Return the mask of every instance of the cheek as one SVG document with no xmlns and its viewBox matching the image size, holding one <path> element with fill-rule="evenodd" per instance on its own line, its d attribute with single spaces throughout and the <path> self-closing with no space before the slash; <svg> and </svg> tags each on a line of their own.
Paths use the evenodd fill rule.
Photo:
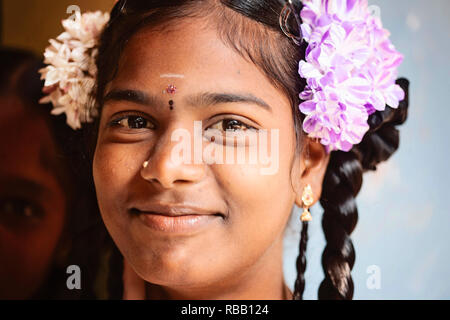
<svg viewBox="0 0 450 320">
<path fill-rule="evenodd" d="M 127 191 L 133 180 L 139 172 L 140 166 L 144 160 L 140 161 L 140 156 L 141 152 L 134 146 L 130 144 L 98 143 L 93 160 L 93 176 L 99 205 L 102 216 L 108 220 L 108 215 L 112 215 L 120 207 L 119 204 L 126 200 Z"/>
<path fill-rule="evenodd" d="M 288 220 L 294 203 L 295 196 L 290 182 L 291 164 L 293 155 L 292 146 L 288 139 L 280 139 L 278 146 L 278 161 L 277 170 L 273 170 L 270 174 L 262 174 L 262 169 L 266 169 L 271 165 L 251 165 L 247 164 L 223 165 L 213 165 L 212 169 L 216 179 L 220 184 L 230 209 L 230 223 L 233 227 L 231 231 L 233 235 L 229 238 L 239 241 L 244 237 L 262 240 L 250 242 L 254 244 L 265 246 L 274 241 L 276 237 L 281 235 Z"/>
<path fill-rule="evenodd" d="M 0 281 L 4 286 L 0 290 L 0 299 L 3 297 L 12 297 L 15 299 L 23 299 L 27 298 L 35 292 L 45 279 L 46 274 L 52 262 L 57 244 L 60 239 L 63 227 L 66 204 L 64 196 L 60 191 L 55 196 L 49 199 L 45 199 L 48 204 L 46 210 L 46 217 L 31 229 L 26 229 L 13 232 L 5 228 L 0 225 Z"/>
<path fill-rule="evenodd" d="M 0 245 L 0 283 L 2 284 L 0 290 L 0 300 L 8 297 L 16 299 L 25 299 L 34 293 L 39 286 L 45 279 L 45 275 L 51 262 L 54 245 L 57 239 L 51 239 L 47 236 L 41 234 L 40 230 L 35 231 L 30 233 L 17 235 L 6 232 L 0 229 L 0 241 L 3 245 Z"/>
<path fill-rule="evenodd" d="M 290 184 L 287 183 L 288 179 L 288 171 L 280 169 L 277 174 L 269 176 L 260 174 L 259 170 L 252 167 L 240 166 L 231 166 L 227 165 L 217 170 L 219 179 L 222 180 L 223 186 L 228 199 L 231 212 L 230 217 L 232 223 L 235 218 L 237 223 L 248 228 L 252 227 L 256 229 L 264 228 L 265 232 L 273 233 L 283 227 L 288 217 L 294 201 L 292 194 Z"/>
<path fill-rule="evenodd" d="M 93 173 L 96 189 L 101 189 L 100 195 L 108 197 L 111 196 L 115 196 L 111 193 L 119 192 L 118 188 L 120 188 L 130 183 L 130 182 L 139 172 L 140 167 L 144 160 L 140 160 L 142 150 L 133 144 L 126 144 L 104 143 L 98 145 L 95 152 L 93 163 Z M 142 159 L 144 159 L 145 155 L 142 155 Z"/>
</svg>

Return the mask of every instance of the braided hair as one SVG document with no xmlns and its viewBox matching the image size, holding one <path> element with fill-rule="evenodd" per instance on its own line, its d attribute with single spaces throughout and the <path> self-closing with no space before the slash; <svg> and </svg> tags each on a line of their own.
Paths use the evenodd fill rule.
<svg viewBox="0 0 450 320">
<path fill-rule="evenodd" d="M 224 0 L 216 1 L 186 0 L 152 0 L 146 2 L 146 12 L 123 14 L 111 21 L 102 33 L 97 60 L 98 76 L 95 97 L 101 112 L 106 85 L 114 78 L 120 56 L 129 38 L 144 26 L 166 27 L 175 19 L 201 16 L 208 19 L 218 32 L 221 39 L 243 57 L 257 66 L 275 86 L 285 92 L 290 101 L 298 147 L 296 151 L 301 150 L 305 136 L 302 129 L 303 115 L 297 107 L 300 103 L 299 94 L 304 88 L 307 82 L 298 75 L 298 64 L 305 56 L 306 45 L 304 41 L 300 47 L 284 34 L 280 28 L 279 19 L 285 2 L 278 0 Z M 322 261 L 325 277 L 319 288 L 319 299 L 351 299 L 353 295 L 353 286 L 351 271 L 356 257 L 350 236 L 356 225 L 358 217 L 355 199 L 362 185 L 362 173 L 367 170 L 375 170 L 377 164 L 388 159 L 399 146 L 399 135 L 396 127 L 405 121 L 408 107 L 408 81 L 400 78 L 397 83 L 404 89 L 406 96 L 397 109 L 387 108 L 383 111 L 377 111 L 369 117 L 370 130 L 359 145 L 355 145 L 350 152 L 333 151 L 325 174 L 320 202 L 325 211 L 322 223 L 327 244 L 322 257 Z M 307 234 L 308 224 L 303 222 L 299 246 L 299 255 L 296 261 L 297 277 L 295 282 L 293 299 L 302 299 L 305 281 Z M 116 292 L 113 296 L 119 298 L 120 286 L 114 283 L 122 275 L 108 276 L 108 286 Z M 121 265 L 120 255 L 115 247 L 110 263 L 116 266 Z M 298 33 L 298 25 L 292 16 L 287 22 L 288 29 Z M 303 4 L 298 0 L 291 3 L 298 13 L 301 9 Z M 99 119 L 93 126 L 92 141 L 96 141 L 96 130 Z M 117 273 L 122 269 L 116 268 Z M 90 153 L 92 159 L 93 149 Z"/>
<path fill-rule="evenodd" d="M 376 170 L 377 164 L 388 159 L 399 148 L 399 132 L 396 126 L 401 124 L 406 120 L 408 105 L 408 81 L 400 78 L 397 82 L 405 92 L 405 98 L 399 105 L 397 109 L 387 108 L 383 111 L 378 111 L 372 115 L 369 120 L 370 129 L 360 144 L 355 146 L 350 152 L 337 151 L 332 153 L 323 183 L 323 189 L 320 202 L 324 210 L 322 225 L 327 243 L 322 256 L 322 264 L 325 275 L 319 289 L 319 299 L 352 299 L 354 288 L 351 272 L 355 260 L 355 252 L 350 236 L 356 225 L 358 218 L 358 212 L 355 199 L 361 187 L 363 171 Z"/>
</svg>

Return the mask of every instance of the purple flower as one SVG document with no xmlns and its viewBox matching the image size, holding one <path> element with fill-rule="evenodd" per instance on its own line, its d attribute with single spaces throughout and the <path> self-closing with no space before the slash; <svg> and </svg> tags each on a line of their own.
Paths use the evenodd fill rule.
<svg viewBox="0 0 450 320">
<path fill-rule="evenodd" d="M 353 145 L 359 143 L 369 128 L 367 122 L 368 116 L 377 110 L 384 110 L 386 104 L 393 108 L 397 108 L 398 104 L 404 97 L 404 92 L 395 82 L 397 75 L 397 68 L 404 57 L 397 52 L 389 40 L 389 32 L 383 28 L 380 20 L 370 15 L 367 0 L 303 0 L 304 6 L 300 14 L 303 21 L 302 28 L 304 38 L 308 43 L 304 59 L 299 64 L 299 75 L 306 79 L 307 85 L 299 96 L 304 102 L 299 105 L 300 111 L 306 115 L 302 128 L 313 138 L 319 138 L 329 152 L 335 150 L 349 151 Z"/>
</svg>

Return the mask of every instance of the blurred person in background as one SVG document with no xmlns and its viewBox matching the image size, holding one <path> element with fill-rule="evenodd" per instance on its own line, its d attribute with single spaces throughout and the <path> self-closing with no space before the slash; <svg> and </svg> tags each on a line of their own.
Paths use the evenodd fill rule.
<svg viewBox="0 0 450 320">
<path fill-rule="evenodd" d="M 55 117 L 49 113 L 50 105 L 39 105 L 38 101 L 42 96 L 42 83 L 38 71 L 42 66 L 42 62 L 30 52 L 14 49 L 0 48 L 0 217 L 0 299 L 46 299 L 54 297 L 62 290 L 67 290 L 66 285 L 67 252 L 70 248 L 71 236 L 76 228 L 76 221 L 81 222 L 84 210 L 79 207 L 84 201 L 77 191 L 77 172 L 80 168 L 71 164 L 76 152 L 65 149 L 66 142 L 78 140 L 76 133 L 66 126 L 64 116 Z M 74 215 L 77 210 L 77 220 L 69 218 Z"/>
</svg>

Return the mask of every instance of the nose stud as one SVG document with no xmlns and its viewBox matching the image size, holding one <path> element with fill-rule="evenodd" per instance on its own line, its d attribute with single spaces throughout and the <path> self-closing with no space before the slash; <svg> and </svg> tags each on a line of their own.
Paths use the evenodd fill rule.
<svg viewBox="0 0 450 320">
<path fill-rule="evenodd" d="M 148 165 L 148 161 L 145 161 L 142 166 L 144 168 L 146 168 Z"/>
</svg>

